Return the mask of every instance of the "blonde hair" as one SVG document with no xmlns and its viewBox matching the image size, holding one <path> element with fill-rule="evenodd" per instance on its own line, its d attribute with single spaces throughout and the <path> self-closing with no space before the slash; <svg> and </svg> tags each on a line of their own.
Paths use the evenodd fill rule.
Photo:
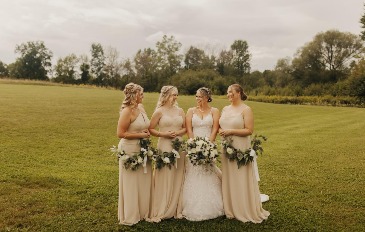
<svg viewBox="0 0 365 232">
<path fill-rule="evenodd" d="M 208 101 L 208 102 L 212 102 L 211 94 L 211 90 L 210 89 L 205 87 L 202 87 L 197 90 L 197 91 L 204 96 L 207 97 Z"/>
<path fill-rule="evenodd" d="M 157 104 L 156 109 L 157 109 L 162 106 L 166 104 L 169 99 L 174 91 L 177 92 L 178 92 L 177 88 L 174 86 L 169 85 L 167 86 L 163 86 L 161 89 L 161 90 Z M 177 106 L 178 105 L 176 101 L 174 103 L 173 101 L 173 106 Z"/>
<path fill-rule="evenodd" d="M 132 83 L 130 83 L 126 85 L 123 91 L 125 97 L 122 104 L 121 109 L 121 110 L 126 107 L 130 106 L 133 108 L 137 107 L 138 106 L 137 99 L 137 94 L 144 90 L 143 89 L 140 85 Z"/>
<path fill-rule="evenodd" d="M 240 93 L 241 95 L 241 100 L 245 101 L 247 98 L 247 96 L 244 92 L 242 87 L 238 84 L 233 84 L 228 87 L 230 87 L 234 89 L 235 91 Z"/>
</svg>

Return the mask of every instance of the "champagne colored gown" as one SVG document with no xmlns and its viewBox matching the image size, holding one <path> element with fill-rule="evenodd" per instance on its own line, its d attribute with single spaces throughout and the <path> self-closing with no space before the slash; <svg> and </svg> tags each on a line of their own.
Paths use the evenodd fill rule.
<svg viewBox="0 0 365 232">
<path fill-rule="evenodd" d="M 221 161 L 222 163 L 222 186 L 224 210 L 227 218 L 235 218 L 243 222 L 248 222 L 259 223 L 268 218 L 270 213 L 262 208 L 258 183 L 254 171 L 252 162 L 238 169 L 236 161 L 229 161 L 223 152 Z M 228 115 L 223 111 L 219 121 L 221 129 L 243 129 L 244 125 L 243 114 L 233 115 Z M 251 140 L 250 136 L 243 137 L 235 136 L 230 136 L 233 140 L 232 145 L 236 148 L 243 150 L 250 148 L 251 144 Z"/>
<path fill-rule="evenodd" d="M 141 165 L 136 171 L 125 169 L 121 160 L 119 160 L 119 189 L 118 212 L 118 219 L 121 224 L 128 225 L 132 225 L 137 223 L 141 220 L 148 218 L 150 205 L 152 174 L 151 162 L 149 161 L 146 166 L 147 173 L 144 173 L 144 169 Z M 149 120 L 146 114 L 141 112 L 137 117 L 130 125 L 127 131 L 130 132 L 139 132 L 149 127 Z M 126 139 L 121 139 L 119 143 L 118 147 L 125 151 L 128 155 L 140 152 L 140 148 L 139 139 L 134 139 L 130 140 Z"/>
<path fill-rule="evenodd" d="M 186 170 L 185 181 L 183 189 L 183 211 L 182 213 L 185 218 L 191 221 L 199 221 L 211 219 L 224 215 L 222 198 L 221 179 L 220 180 L 221 171 L 214 165 L 202 165 L 194 166 L 188 159 L 186 162 Z M 213 118 L 211 113 L 203 118 L 201 118 L 193 112 L 192 122 L 193 134 L 197 137 L 208 137 L 210 136 L 213 124 Z"/>
<path fill-rule="evenodd" d="M 152 206 L 149 221 L 155 222 L 159 222 L 163 219 L 173 218 L 171 217 L 181 218 L 181 214 L 182 188 L 184 180 L 184 172 L 185 166 L 184 162 L 185 158 L 185 154 L 180 153 L 180 158 L 176 159 L 177 167 L 175 165 L 170 168 L 167 165 L 160 169 L 155 169 L 154 174 L 152 188 Z M 160 132 L 173 131 L 181 130 L 183 125 L 183 117 L 179 115 L 171 117 L 172 116 L 164 115 L 160 118 L 159 125 Z M 172 140 L 168 138 L 160 137 L 158 141 L 157 148 L 163 152 L 168 152 L 172 151 Z M 177 137 L 181 140 L 183 138 Z"/>
</svg>

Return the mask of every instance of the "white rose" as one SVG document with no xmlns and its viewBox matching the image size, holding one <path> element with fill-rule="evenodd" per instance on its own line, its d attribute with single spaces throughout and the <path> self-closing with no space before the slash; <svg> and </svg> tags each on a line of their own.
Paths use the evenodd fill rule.
<svg viewBox="0 0 365 232">
<path fill-rule="evenodd" d="M 174 157 L 179 158 L 180 158 L 180 156 L 178 152 L 174 149 L 173 148 L 172 153 L 174 153 Z"/>
<path fill-rule="evenodd" d="M 144 154 L 148 153 L 147 152 L 147 150 L 143 148 L 141 148 L 141 152 Z"/>
<path fill-rule="evenodd" d="M 121 158 L 122 161 L 124 161 L 130 158 L 129 157 L 128 155 L 123 155 Z"/>
<path fill-rule="evenodd" d="M 216 152 L 218 151 L 215 150 L 211 151 L 210 156 L 212 158 L 216 157 L 218 153 Z"/>
<path fill-rule="evenodd" d="M 152 150 L 148 150 L 148 156 L 152 156 L 153 155 L 153 151 Z"/>
<path fill-rule="evenodd" d="M 227 148 L 227 152 L 228 154 L 232 154 L 233 153 L 233 149 L 229 148 Z"/>
<path fill-rule="evenodd" d="M 138 157 L 138 162 L 139 164 L 143 163 L 143 159 L 140 157 Z"/>
<path fill-rule="evenodd" d="M 170 163 L 170 161 L 168 157 L 166 157 L 163 159 L 164 163 Z"/>
</svg>

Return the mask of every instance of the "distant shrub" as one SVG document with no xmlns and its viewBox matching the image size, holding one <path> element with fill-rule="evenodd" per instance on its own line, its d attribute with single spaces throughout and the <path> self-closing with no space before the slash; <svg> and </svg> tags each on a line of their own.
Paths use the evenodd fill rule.
<svg viewBox="0 0 365 232">
<path fill-rule="evenodd" d="M 280 104 L 290 104 L 313 105 L 336 106 L 350 106 L 365 107 L 365 105 L 355 97 L 341 96 L 334 97 L 329 95 L 323 96 L 297 96 L 299 97 L 291 96 L 277 96 L 279 95 L 271 96 L 266 96 L 261 95 L 257 96 L 249 96 L 248 100 L 254 101 L 271 103 Z"/>
</svg>

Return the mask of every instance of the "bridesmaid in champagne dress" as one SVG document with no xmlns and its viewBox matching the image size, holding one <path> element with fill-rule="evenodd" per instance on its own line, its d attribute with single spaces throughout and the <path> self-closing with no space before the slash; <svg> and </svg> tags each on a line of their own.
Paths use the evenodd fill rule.
<svg viewBox="0 0 365 232">
<path fill-rule="evenodd" d="M 159 222 L 163 219 L 173 218 L 171 217 L 181 218 L 181 208 L 182 194 L 181 194 L 184 178 L 184 164 L 185 154 L 180 153 L 180 158 L 176 158 L 177 165 L 170 168 L 166 165 L 160 169 L 155 169 L 152 187 L 152 206 L 149 221 L 155 222 Z M 156 109 L 151 119 L 149 130 L 152 135 L 159 137 L 157 147 L 161 152 L 172 152 L 172 140 L 177 138 L 182 140 L 181 135 L 182 136 L 186 133 L 185 124 L 185 118 L 184 111 L 177 106 L 177 101 L 178 91 L 176 87 L 172 86 L 163 86 L 159 98 Z M 159 130 L 154 129 L 158 126 Z"/>
<path fill-rule="evenodd" d="M 234 161 L 229 161 L 223 153 L 222 158 L 222 186 L 224 210 L 227 218 L 235 218 L 243 222 L 261 223 L 263 220 L 267 219 L 270 213 L 262 208 L 262 204 L 260 198 L 260 193 L 258 183 L 253 167 L 253 162 L 239 168 L 237 167 L 237 163 Z M 253 114 L 251 108 L 242 102 L 248 98 L 239 84 L 234 84 L 228 87 L 227 96 L 231 104 L 223 108 L 221 117 L 219 121 L 221 129 L 219 131 L 220 136 L 232 138 L 232 144 L 235 148 L 243 150 L 250 148 L 251 144 L 250 136 L 253 132 L 254 123 Z"/>
<path fill-rule="evenodd" d="M 120 224 L 128 225 L 132 225 L 137 223 L 141 220 L 148 218 L 149 213 L 151 189 L 152 173 L 151 163 L 147 162 L 146 168 L 140 167 L 136 170 L 125 169 L 122 159 L 119 159 L 119 189 L 118 212 L 118 219 Z M 118 148 L 124 151 L 127 155 L 132 155 L 140 152 L 139 138 L 148 138 L 150 135 L 148 128 L 150 122 L 142 105 L 143 95 L 143 88 L 135 83 L 130 83 L 126 85 L 124 90 L 125 98 L 122 104 L 118 123 L 117 132 L 118 137 L 121 138 Z"/>
</svg>

